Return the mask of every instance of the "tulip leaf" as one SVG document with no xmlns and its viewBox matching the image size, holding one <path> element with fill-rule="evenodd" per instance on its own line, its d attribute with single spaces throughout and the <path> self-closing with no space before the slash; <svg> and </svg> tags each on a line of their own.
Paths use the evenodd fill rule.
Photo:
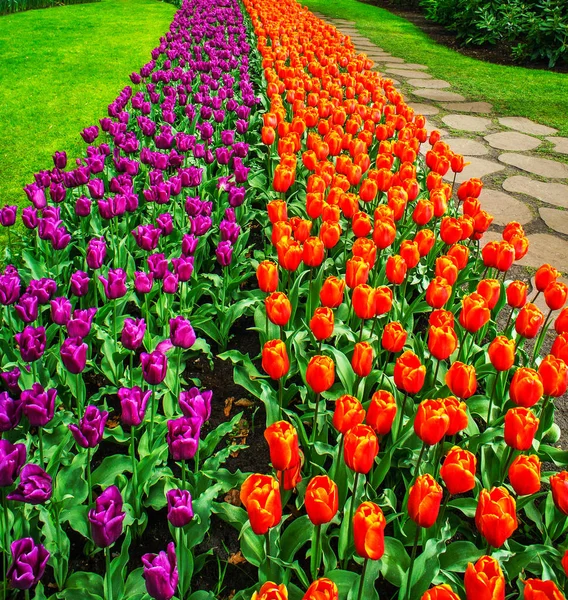
<svg viewBox="0 0 568 600">
<path fill-rule="evenodd" d="M 104 595 L 104 582 L 103 577 L 96 573 L 79 571 L 71 574 L 66 583 L 66 588 L 61 594 L 65 600 L 80 600 L 80 598 L 86 598 L 90 600 L 96 600 L 101 599 Z"/>
<path fill-rule="evenodd" d="M 327 572 L 325 576 L 335 583 L 338 588 L 340 600 L 347 600 L 350 590 L 353 589 L 359 579 L 359 575 L 353 572 L 339 569 L 338 569 Z"/>
<path fill-rule="evenodd" d="M 280 539 L 280 546 L 281 550 L 280 555 L 281 560 L 288 563 L 292 562 L 299 549 L 311 539 L 313 535 L 314 527 L 307 515 L 305 515 L 294 520 L 285 530 Z"/>
<path fill-rule="evenodd" d="M 117 477 L 124 472 L 132 473 L 132 462 L 130 457 L 126 455 L 116 454 L 110 456 L 105 457 L 97 469 L 92 474 L 92 482 L 93 486 L 100 485 L 103 489 L 114 484 Z"/>
<path fill-rule="evenodd" d="M 261 565 L 265 559 L 264 537 L 254 533 L 252 529 L 249 521 L 247 521 L 242 528 L 240 534 L 241 546 L 241 550 L 244 557 L 248 562 L 257 567 Z"/>
<path fill-rule="evenodd" d="M 518 550 L 512 553 L 508 558 L 501 561 L 504 570 L 506 571 L 508 580 L 512 582 L 515 579 L 534 561 L 536 561 L 541 553 L 546 553 L 550 549 L 546 546 L 534 544 L 536 545 L 522 546 L 520 544 Z"/>
<path fill-rule="evenodd" d="M 126 569 L 129 558 L 129 550 L 131 542 L 131 531 L 128 527 L 120 552 L 118 556 L 112 560 L 110 567 L 110 574 L 113 593 L 113 598 L 120 600 L 124 595 L 124 587 L 126 579 Z"/>
<path fill-rule="evenodd" d="M 385 536 L 385 551 L 381 560 L 381 572 L 387 581 L 397 587 L 401 586 L 410 563 L 410 559 L 404 546 L 401 541 L 393 537 Z"/>
<path fill-rule="evenodd" d="M 266 381 L 258 379 L 252 379 L 244 367 L 237 365 L 234 369 L 234 380 L 236 384 L 241 386 L 254 396 L 259 399 L 264 403 L 266 410 L 266 421 L 267 425 L 278 421 L 280 417 L 277 399 L 277 393 Z"/>
<path fill-rule="evenodd" d="M 456 541 L 448 545 L 445 553 L 440 556 L 440 565 L 443 570 L 461 573 L 464 573 L 469 562 L 475 563 L 483 554 L 483 550 L 479 549 L 476 545 L 468 541 Z"/>
<path fill-rule="evenodd" d="M 201 543 L 210 527 L 210 523 L 212 511 L 212 503 L 214 499 L 219 494 L 220 488 L 219 484 L 208 487 L 206 491 L 193 501 L 193 507 L 195 515 L 199 517 L 199 519 L 194 518 L 186 527 L 186 532 L 188 540 L 188 549 L 195 547 Z"/>
<path fill-rule="evenodd" d="M 22 256 L 25 262 L 26 266 L 30 269 L 32 277 L 35 279 L 41 279 L 47 275 L 46 270 L 46 266 L 45 261 L 39 261 L 36 259 L 37 253 L 29 249 L 23 249 Z"/>
<path fill-rule="evenodd" d="M 90 537 L 87 515 L 88 515 L 88 507 L 85 505 L 76 505 L 61 511 L 60 521 L 63 523 L 68 522 L 72 529 L 76 531 L 88 540 Z"/>
<path fill-rule="evenodd" d="M 445 527 L 438 538 L 430 538 L 426 543 L 423 551 L 418 557 L 415 562 L 411 584 L 410 594 L 410 598 L 420 598 L 426 590 L 430 587 L 431 583 L 440 571 L 440 557 L 445 552 L 446 546 L 446 539 L 444 535 Z M 404 577 L 401 587 L 401 595 L 404 597 L 407 579 Z"/>
<path fill-rule="evenodd" d="M 129 574 L 124 587 L 124 597 L 129 600 L 134 597 L 138 595 L 142 595 L 146 594 L 145 582 L 143 578 L 143 568 L 141 567 L 136 569 Z"/>
<path fill-rule="evenodd" d="M 342 351 L 332 345 L 327 347 L 331 352 L 335 359 L 336 372 L 340 380 L 344 390 L 352 390 L 356 377 L 350 362 Z"/>
<path fill-rule="evenodd" d="M 220 424 L 212 431 L 207 435 L 205 439 L 200 442 L 200 454 L 203 459 L 209 458 L 215 450 L 217 446 L 226 435 L 232 432 L 241 419 L 243 414 L 242 411 L 233 417 L 231 421 Z"/>
<path fill-rule="evenodd" d="M 88 493 L 88 487 L 84 476 L 87 458 L 87 452 L 81 452 L 75 456 L 71 464 L 59 470 L 54 487 L 53 501 L 61 503 L 62 508 L 69 508 L 73 506 L 81 504 L 87 497 Z M 69 492 L 73 492 L 71 498 L 64 499 Z"/>
<path fill-rule="evenodd" d="M 379 600 L 379 596 L 375 587 L 375 583 L 381 573 L 381 565 L 379 560 L 370 560 L 368 561 L 362 591 L 362 597 L 366 600 Z M 355 585 L 355 590 L 359 591 L 361 583 L 361 580 Z M 353 595 L 353 599 L 357 596 Z"/>
<path fill-rule="evenodd" d="M 212 511 L 224 521 L 230 524 L 240 532 L 242 528 L 248 520 L 247 512 L 243 508 L 235 506 L 226 502 L 221 503 L 215 502 L 212 505 Z"/>
</svg>

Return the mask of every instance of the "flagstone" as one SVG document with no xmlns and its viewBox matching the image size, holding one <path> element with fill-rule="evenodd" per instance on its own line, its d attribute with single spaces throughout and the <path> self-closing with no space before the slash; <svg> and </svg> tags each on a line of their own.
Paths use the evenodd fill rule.
<svg viewBox="0 0 568 600">
<path fill-rule="evenodd" d="M 442 89 L 451 87 L 450 83 L 446 81 L 438 79 L 408 79 L 407 82 L 409 85 L 420 88 L 435 89 Z"/>
<path fill-rule="evenodd" d="M 395 75 L 408 78 L 421 79 L 432 79 L 432 75 L 425 73 L 421 71 L 405 70 L 396 68 L 387 68 L 386 71 L 387 73 L 391 73 Z"/>
<path fill-rule="evenodd" d="M 568 138 L 564 137 L 547 137 L 546 139 L 554 144 L 555 144 L 554 151 L 558 153 L 568 154 Z"/>
<path fill-rule="evenodd" d="M 547 226 L 556 231 L 568 235 L 568 211 L 553 208 L 543 207 L 539 207 L 539 213 L 541 217 L 547 225 Z"/>
<path fill-rule="evenodd" d="M 516 221 L 523 225 L 527 224 L 533 219 L 533 215 L 530 209 L 526 204 L 510 195 L 495 189 L 484 188 L 479 198 L 482 208 L 494 216 L 494 224 L 501 225 L 505 225 L 512 221 Z"/>
<path fill-rule="evenodd" d="M 459 94 L 442 90 L 435 90 L 420 89 L 411 91 L 413 95 L 425 98 L 436 101 L 462 101 L 466 99 L 463 96 Z"/>
<path fill-rule="evenodd" d="M 538 158 L 530 155 L 513 153 L 504 153 L 499 156 L 499 160 L 504 163 L 511 165 L 528 172 L 548 178 L 568 178 L 568 165 L 550 159 Z"/>
<path fill-rule="evenodd" d="M 421 114 L 426 116 L 431 115 L 435 115 L 439 113 L 439 109 L 433 105 L 422 103 L 409 102 L 408 104 L 417 114 Z"/>
<path fill-rule="evenodd" d="M 529 243 L 529 249 L 526 255 L 517 262 L 522 266 L 537 268 L 543 264 L 553 262 L 555 267 L 560 271 L 564 273 L 568 273 L 568 242 L 556 236 L 546 233 L 538 233 L 527 236 Z"/>
<path fill-rule="evenodd" d="M 492 104 L 485 102 L 451 102 L 442 104 L 443 108 L 449 111 L 472 113 L 479 113 L 486 114 L 490 113 L 492 109 Z"/>
<path fill-rule="evenodd" d="M 546 136 L 554 134 L 558 132 L 558 130 L 534 122 L 524 117 L 502 117 L 498 119 L 502 125 L 519 131 L 523 133 Z"/>
<path fill-rule="evenodd" d="M 442 120 L 445 124 L 455 129 L 480 133 L 485 132 L 487 128 L 491 125 L 491 120 L 486 118 L 467 115 L 451 114 L 443 117 Z"/>
<path fill-rule="evenodd" d="M 480 156 L 488 153 L 488 148 L 480 142 L 469 138 L 448 138 L 443 141 L 449 144 L 450 148 L 456 153 L 468 156 Z"/>
<path fill-rule="evenodd" d="M 466 166 L 462 172 L 457 174 L 456 181 L 460 183 L 471 178 L 482 178 L 488 175 L 504 170 L 505 167 L 494 161 L 473 156 L 467 160 L 469 160 L 470 164 Z M 444 177 L 444 179 L 451 182 L 454 176 L 453 172 L 449 171 Z"/>
<path fill-rule="evenodd" d="M 505 150 L 526 151 L 534 149 L 541 144 L 540 140 L 532 136 L 518 132 L 512 131 L 504 131 L 485 136 L 485 140 L 494 148 Z"/>
<path fill-rule="evenodd" d="M 506 179 L 502 185 L 505 190 L 528 195 L 538 200 L 561 207 L 568 208 L 568 185 L 554 182 L 544 182 L 532 179 L 525 176 L 513 176 Z"/>
</svg>

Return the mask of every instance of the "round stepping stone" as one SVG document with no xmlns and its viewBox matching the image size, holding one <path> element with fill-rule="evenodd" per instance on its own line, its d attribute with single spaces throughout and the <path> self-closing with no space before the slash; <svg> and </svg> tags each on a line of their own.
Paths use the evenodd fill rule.
<svg viewBox="0 0 568 600">
<path fill-rule="evenodd" d="M 531 136 L 519 132 L 505 131 L 487 135 L 484 139 L 494 148 L 505 150 L 526 151 L 531 150 L 537 147 L 541 144 L 540 140 Z"/>
<path fill-rule="evenodd" d="M 396 69 L 391 68 L 387 68 L 386 71 L 387 73 L 391 73 L 395 75 L 408 78 L 421 79 L 432 79 L 432 75 L 420 71 L 406 70 L 396 68 Z"/>
<path fill-rule="evenodd" d="M 494 224 L 505 226 L 512 221 L 516 221 L 523 225 L 529 223 L 533 217 L 531 211 L 527 205 L 511 196 L 500 191 L 488 188 L 484 188 L 479 198 L 482 208 L 494 216 Z"/>
<path fill-rule="evenodd" d="M 529 251 L 523 258 L 518 261 L 519 265 L 537 268 L 546 263 L 550 263 L 563 273 L 568 273 L 568 242 L 556 236 L 545 233 L 538 233 L 527 236 L 529 243 Z"/>
<path fill-rule="evenodd" d="M 482 178 L 488 175 L 504 170 L 504 167 L 498 163 L 493 161 L 476 157 L 468 157 L 468 161 L 470 164 L 466 166 L 462 172 L 457 174 L 455 182 L 460 183 L 471 178 Z M 444 177 L 444 179 L 451 182 L 454 176 L 453 172 L 449 171 Z"/>
<path fill-rule="evenodd" d="M 451 87 L 451 84 L 446 81 L 437 79 L 408 79 L 407 82 L 409 85 L 420 88 L 437 89 L 442 89 Z"/>
<path fill-rule="evenodd" d="M 421 97 L 436 101 L 462 101 L 466 99 L 463 96 L 459 94 L 442 90 L 433 90 L 421 89 L 419 90 L 413 90 L 412 94 Z"/>
<path fill-rule="evenodd" d="M 443 108 L 449 111 L 461 112 L 470 113 L 477 113 L 486 114 L 490 113 L 492 109 L 492 105 L 486 102 L 452 102 L 443 104 Z"/>
<path fill-rule="evenodd" d="M 536 123 L 524 117 L 503 117 L 499 118 L 499 122 L 503 125 L 510 128 L 524 133 L 543 136 L 557 133 L 556 129 Z"/>
<path fill-rule="evenodd" d="M 550 182 L 543 182 L 532 179 L 525 176 L 514 176 L 506 179 L 502 185 L 504 189 L 511 192 L 525 194 L 533 197 L 541 201 L 561 207 L 568 208 L 568 185 Z"/>
<path fill-rule="evenodd" d="M 548 159 L 538 158 L 532 156 L 513 153 L 504 153 L 498 157 L 501 162 L 514 166 L 527 172 L 549 178 L 568 178 L 568 165 Z"/>
<path fill-rule="evenodd" d="M 425 65 L 420 64 L 416 63 L 405 63 L 403 66 L 397 67 L 401 69 L 416 70 L 425 70 L 429 68 Z"/>
<path fill-rule="evenodd" d="M 412 102 L 407 104 L 414 109 L 415 113 L 424 115 L 425 116 L 431 115 L 435 115 L 439 113 L 439 109 L 433 105 L 422 103 L 416 103 Z"/>
<path fill-rule="evenodd" d="M 542 207 L 538 209 L 541 217 L 549 227 L 561 233 L 568 235 L 568 212 L 562 210 Z"/>
<path fill-rule="evenodd" d="M 547 137 L 546 139 L 554 144 L 555 144 L 554 151 L 558 153 L 568 154 L 568 138 L 562 137 Z"/>
<path fill-rule="evenodd" d="M 454 129 L 481 133 L 486 131 L 487 127 L 491 125 L 491 119 L 473 116 L 455 114 L 457 115 L 447 115 L 441 119 L 445 124 Z"/>
<path fill-rule="evenodd" d="M 449 144 L 450 148 L 456 153 L 466 156 L 480 156 L 488 153 L 488 149 L 484 144 L 469 138 L 448 138 L 443 141 Z"/>
</svg>

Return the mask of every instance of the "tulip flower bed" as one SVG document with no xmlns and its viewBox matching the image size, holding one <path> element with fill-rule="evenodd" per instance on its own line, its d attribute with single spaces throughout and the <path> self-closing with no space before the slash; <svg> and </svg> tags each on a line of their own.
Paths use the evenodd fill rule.
<svg viewBox="0 0 568 600">
<path fill-rule="evenodd" d="M 424 117 L 415 114 L 389 80 L 381 78 L 365 55 L 357 55 L 350 40 L 293 1 L 186 0 L 149 61 L 109 107 L 109 117 L 82 132 L 88 151 L 71 170 L 64 152 L 54 155 L 55 168 L 39 173 L 26 189 L 31 205 L 21 213 L 30 238 L 21 260 L 0 275 L 3 353 L 0 359 L 0 479 L 3 598 L 34 590 L 36 598 L 303 600 L 457 600 L 562 598 L 568 564 L 568 453 L 555 447 L 554 403 L 568 388 L 568 291 L 549 264 L 539 269 L 534 282 L 550 310 L 547 316 L 527 300 L 528 284 L 508 277 L 529 247 L 522 227 L 515 222 L 504 228 L 501 242 L 479 243 L 493 218 L 480 207 L 481 181 L 453 185 L 465 163 L 435 133 L 427 136 Z M 240 552 L 229 547 L 231 565 L 247 565 L 243 579 L 225 565 L 211 572 L 212 538 L 232 539 L 228 525 L 238 533 Z M 266 422 L 265 443 L 246 449 L 258 408 Z M 551 354 L 539 356 L 554 312 L 560 309 Z M 10 233 L 17 209 L 3 207 L 0 220 Z M 261 341 L 258 353 L 242 323 Z M 258 289 L 247 282 L 256 270 Z"/>
</svg>

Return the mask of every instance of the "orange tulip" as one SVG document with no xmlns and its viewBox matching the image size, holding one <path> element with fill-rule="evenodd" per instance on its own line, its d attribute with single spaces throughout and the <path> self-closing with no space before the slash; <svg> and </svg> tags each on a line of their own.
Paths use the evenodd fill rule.
<svg viewBox="0 0 568 600">
<path fill-rule="evenodd" d="M 568 577 L 568 550 L 566 550 L 561 561 L 562 566 L 564 570 L 565 575 Z"/>
<path fill-rule="evenodd" d="M 311 236 L 306 239 L 303 245 L 302 259 L 305 265 L 309 267 L 319 267 L 322 263 L 325 256 L 325 247 L 318 237 Z"/>
<path fill-rule="evenodd" d="M 278 481 L 282 483 L 283 488 L 288 491 L 295 489 L 302 480 L 301 470 L 304 460 L 303 454 L 300 449 L 300 459 L 296 465 L 286 470 L 282 471 L 277 471 L 277 477 Z"/>
<path fill-rule="evenodd" d="M 359 285 L 366 284 L 369 274 L 369 266 L 365 260 L 361 257 L 357 256 L 348 260 L 346 264 L 346 281 L 347 285 L 350 289 L 354 289 Z"/>
<path fill-rule="evenodd" d="M 366 420 L 367 424 L 372 427 L 377 435 L 385 435 L 390 432 L 396 415 L 397 409 L 395 398 L 390 392 L 383 390 L 379 390 L 373 394 L 367 413 Z"/>
<path fill-rule="evenodd" d="M 562 334 L 568 332 L 568 308 L 564 308 L 557 317 L 555 321 L 555 330 L 557 334 Z"/>
<path fill-rule="evenodd" d="M 367 237 L 371 230 L 372 230 L 372 226 L 370 218 L 368 214 L 362 211 L 358 211 L 353 215 L 352 222 L 352 228 L 353 232 L 357 238 L 362 238 Z"/>
<path fill-rule="evenodd" d="M 537 372 L 530 368 L 523 367 L 516 370 L 511 381 L 509 392 L 511 400 L 518 406 L 529 408 L 535 405 L 543 395 L 544 389 L 542 382 Z"/>
<path fill-rule="evenodd" d="M 407 339 L 407 332 L 399 322 L 390 322 L 384 327 L 381 342 L 383 348 L 389 352 L 393 353 L 397 353 L 402 350 Z"/>
<path fill-rule="evenodd" d="M 477 388 L 477 382 L 475 368 L 471 365 L 467 365 L 459 361 L 455 361 L 446 374 L 445 380 L 446 384 L 454 395 L 460 397 L 458 398 L 466 399 L 473 395 Z"/>
<path fill-rule="evenodd" d="M 379 249 L 383 250 L 392 245 L 396 237 L 396 226 L 393 219 L 387 218 L 381 218 L 383 219 L 376 220 L 374 224 L 373 235 L 373 240 Z"/>
<path fill-rule="evenodd" d="M 513 308 L 522 308 L 526 304 L 528 288 L 527 284 L 521 281 L 514 281 L 509 284 L 506 291 L 507 303 Z"/>
<path fill-rule="evenodd" d="M 544 295 L 546 303 L 549 309 L 554 310 L 558 310 L 562 308 L 566 302 L 568 295 L 568 286 L 562 282 L 554 281 L 547 286 L 544 291 Z"/>
<path fill-rule="evenodd" d="M 530 339 L 535 338 L 544 321 L 544 315 L 537 306 L 531 303 L 526 303 L 520 310 L 515 321 L 515 329 L 520 336 Z"/>
<path fill-rule="evenodd" d="M 565 362 L 549 353 L 540 364 L 538 369 L 538 373 L 543 385 L 543 392 L 545 396 L 559 397 L 565 393 L 568 387 L 568 368 Z"/>
<path fill-rule="evenodd" d="M 496 305 L 499 299 L 501 287 L 500 286 L 500 282 L 495 279 L 483 279 L 478 283 L 477 288 L 477 293 L 484 297 L 490 310 L 492 310 Z"/>
<path fill-rule="evenodd" d="M 263 144 L 268 145 L 272 145 L 275 140 L 275 130 L 271 127 L 263 126 L 261 130 L 261 137 Z"/>
<path fill-rule="evenodd" d="M 301 244 L 295 240 L 283 239 L 276 245 L 279 265 L 286 270 L 291 271 L 296 271 L 302 259 L 303 252 Z"/>
<path fill-rule="evenodd" d="M 462 309 L 459 317 L 459 321 L 463 328 L 472 333 L 476 333 L 480 329 L 490 320 L 491 316 L 490 310 L 484 297 L 477 293 L 473 293 L 462 298 Z"/>
<path fill-rule="evenodd" d="M 315 525 L 319 525 L 330 522 L 335 516 L 338 510 L 338 488 L 335 482 L 325 475 L 320 475 L 311 479 L 306 489 L 305 496 L 305 503 L 306 511 L 311 522 Z"/>
<path fill-rule="evenodd" d="M 552 346 L 551 350 L 551 354 L 558 359 L 561 359 L 564 363 L 568 363 L 568 334 L 564 333 L 557 336 Z"/>
<path fill-rule="evenodd" d="M 475 518 L 475 522 L 478 530 L 485 538 L 490 545 L 499 549 L 518 527 L 518 523 L 516 513 L 516 504 L 514 499 L 510 495 L 506 488 L 502 487 L 495 487 L 490 490 L 484 489 L 480 492 Z"/>
<path fill-rule="evenodd" d="M 404 259 L 399 255 L 391 255 L 388 259 L 386 265 L 386 277 L 390 283 L 396 285 L 400 285 L 404 280 L 406 276 L 407 270 L 407 265 Z"/>
<path fill-rule="evenodd" d="M 289 423 L 285 421 L 277 421 L 268 427 L 264 432 L 264 436 L 269 446 L 270 455 L 272 464 L 275 470 L 280 471 L 284 471 L 293 467 L 299 463 L 299 452 L 298 437 L 296 429 Z"/>
<path fill-rule="evenodd" d="M 454 328 L 454 316 L 452 312 L 445 310 L 433 310 L 429 318 L 429 325 L 436 327 L 443 327 L 448 326 Z"/>
<path fill-rule="evenodd" d="M 319 294 L 322 305 L 331 308 L 336 308 L 342 305 L 345 285 L 345 281 L 334 276 L 329 276 L 324 282 Z"/>
<path fill-rule="evenodd" d="M 341 236 L 341 227 L 338 222 L 324 221 L 321 226 L 319 236 L 322 241 L 324 245 L 328 250 L 336 246 Z"/>
<path fill-rule="evenodd" d="M 251 600 L 288 600 L 288 593 L 286 588 L 284 584 L 278 585 L 272 582 L 267 582 L 262 585 L 259 591 L 254 593 L 251 598 Z"/>
<path fill-rule="evenodd" d="M 365 411 L 362 405 L 358 399 L 350 395 L 343 395 L 338 398 L 335 403 L 335 408 L 333 418 L 333 425 L 340 433 L 345 434 L 355 426 L 363 422 L 365 418 Z"/>
<path fill-rule="evenodd" d="M 452 327 L 448 326 L 438 327 L 430 326 L 428 336 L 428 347 L 432 355 L 439 360 L 444 360 L 451 356 L 457 347 L 458 343 L 457 335 Z"/>
<path fill-rule="evenodd" d="M 355 344 L 351 364 L 354 372 L 360 377 L 366 377 L 371 373 L 373 362 L 373 347 L 367 342 L 360 342 Z"/>
<path fill-rule="evenodd" d="M 353 256 L 358 256 L 362 257 L 369 266 L 370 269 L 372 269 L 375 263 L 376 259 L 377 248 L 372 240 L 365 238 L 358 238 L 354 243 L 352 249 Z"/>
<path fill-rule="evenodd" d="M 386 526 L 386 520 L 380 507 L 372 502 L 364 502 L 356 509 L 353 519 L 353 531 L 355 550 L 359 556 L 367 559 L 378 560 L 384 555 L 384 530 Z"/>
<path fill-rule="evenodd" d="M 540 579 L 532 578 L 524 581 L 525 586 L 523 600 L 565 600 L 563 593 L 558 588 L 556 584 L 551 580 L 544 581 Z"/>
<path fill-rule="evenodd" d="M 466 600 L 505 600 L 505 578 L 497 560 L 489 556 L 482 556 L 475 565 L 469 562 L 465 575 L 464 580 L 466 595 Z"/>
<path fill-rule="evenodd" d="M 369 319 L 375 317 L 375 298 L 374 296 L 375 292 L 374 288 L 366 284 L 360 284 L 353 289 L 352 298 L 352 304 L 355 314 L 361 319 Z"/>
<path fill-rule="evenodd" d="M 451 396 L 446 398 L 442 399 L 445 409 L 449 417 L 450 421 L 446 435 L 451 436 L 455 435 L 466 428 L 468 424 L 468 417 L 466 404 L 453 396 Z"/>
<path fill-rule="evenodd" d="M 273 200 L 267 204 L 267 210 L 270 222 L 274 224 L 280 221 L 284 222 L 288 220 L 287 211 L 287 205 L 285 201 L 279 200 Z"/>
<path fill-rule="evenodd" d="M 290 366 L 285 343 L 281 340 L 277 339 L 266 342 L 263 348 L 262 355 L 262 366 L 265 371 L 271 378 L 276 380 L 279 379 L 288 373 Z"/>
<path fill-rule="evenodd" d="M 401 256 L 407 264 L 408 269 L 412 269 L 416 267 L 419 262 L 420 258 L 420 254 L 418 245 L 415 241 L 411 240 L 405 240 L 401 243 L 400 252 Z"/>
<path fill-rule="evenodd" d="M 418 231 L 414 238 L 414 240 L 418 245 L 419 252 L 421 257 L 427 256 L 432 249 L 435 243 L 435 237 L 433 231 L 427 229 L 423 229 Z"/>
<path fill-rule="evenodd" d="M 268 475 L 254 474 L 248 477 L 241 486 L 240 495 L 240 499 L 247 511 L 253 532 L 259 535 L 263 535 L 267 533 L 269 529 L 280 523 L 282 515 L 282 508 L 279 489 L 279 485 L 275 478 Z"/>
<path fill-rule="evenodd" d="M 394 374 L 394 380 L 397 387 L 404 390 L 407 394 L 414 394 L 420 391 L 423 386 L 426 373 L 426 367 L 422 365 L 418 356 L 411 351 L 406 351 L 398 357 L 395 363 Z"/>
<path fill-rule="evenodd" d="M 536 493 L 540 490 L 541 484 L 540 480 L 541 468 L 541 463 L 537 455 L 524 455 L 520 454 L 512 463 L 508 472 L 510 482 L 517 495 L 531 495 Z"/>
<path fill-rule="evenodd" d="M 440 224 L 440 236 L 443 241 L 448 245 L 454 244 L 462 239 L 462 228 L 459 219 L 452 217 L 444 217 Z"/>
<path fill-rule="evenodd" d="M 457 263 L 456 259 L 447 255 L 437 257 L 435 264 L 435 275 L 446 280 L 449 285 L 453 286 L 457 278 L 458 274 Z"/>
<path fill-rule="evenodd" d="M 432 280 L 431 280 L 426 291 L 426 303 L 433 308 L 439 309 L 443 307 L 450 298 L 452 291 L 452 286 L 442 277 L 436 277 Z"/>
<path fill-rule="evenodd" d="M 316 355 L 309 361 L 306 372 L 306 382 L 317 395 L 331 388 L 335 380 L 335 366 L 333 360 L 326 356 Z"/>
<path fill-rule="evenodd" d="M 559 273 L 555 268 L 548 264 L 544 264 L 536 271 L 535 276 L 535 286 L 539 292 L 543 292 L 547 287 L 551 283 L 557 280 Z"/>
<path fill-rule="evenodd" d="M 319 307 L 314 311 L 314 315 L 310 321 L 310 328 L 316 339 L 320 341 L 327 339 L 333 334 L 334 326 L 334 314 L 330 307 Z"/>
<path fill-rule="evenodd" d="M 461 270 L 465 268 L 467 264 L 469 256 L 469 248 L 461 244 L 455 244 L 447 251 L 447 255 L 454 259 L 456 261 L 458 270 Z"/>
<path fill-rule="evenodd" d="M 256 273 L 259 288 L 266 293 L 271 293 L 277 290 L 278 284 L 278 266 L 273 262 L 266 260 L 260 263 L 257 268 Z"/>
<path fill-rule="evenodd" d="M 522 407 L 516 407 L 508 410 L 505 415 L 504 424 L 504 435 L 505 441 L 508 446 L 517 450 L 527 450 L 531 447 L 535 435 L 538 429 L 539 420 L 529 409 Z"/>
<path fill-rule="evenodd" d="M 515 259 L 515 249 L 512 244 L 504 241 L 498 243 L 496 247 L 495 262 L 494 266 L 501 272 L 505 272 L 509 270 L 513 263 Z M 481 215 L 483 212 L 482 210 L 479 214 Z"/>
<path fill-rule="evenodd" d="M 476 457 L 469 451 L 454 445 L 448 453 L 440 470 L 440 474 L 449 493 L 452 495 L 462 494 L 471 491 L 475 486 L 475 476 L 477 461 Z"/>
<path fill-rule="evenodd" d="M 352 428 L 345 434 L 344 441 L 344 459 L 348 467 L 357 473 L 367 474 L 371 469 L 379 450 L 379 446 L 377 437 L 372 428 L 367 425 L 359 424 Z"/>
<path fill-rule="evenodd" d="M 563 471 L 558 473 L 557 473 L 550 477 L 550 485 L 554 502 L 556 506 L 563 514 L 568 515 L 568 471 Z"/>
<path fill-rule="evenodd" d="M 452 589 L 448 584 L 441 584 L 443 585 L 438 585 L 426 591 L 421 598 L 421 600 L 460 600 L 459 597 Z"/>
<path fill-rule="evenodd" d="M 514 340 L 510 340 L 504 336 L 497 336 L 491 343 L 488 349 L 489 358 L 494 368 L 498 371 L 508 371 L 513 366 L 515 358 L 515 352 L 516 348 Z"/>
<path fill-rule="evenodd" d="M 450 419 L 441 400 L 428 399 L 421 402 L 418 407 L 414 421 L 414 432 L 426 445 L 435 445 L 446 435 L 449 425 Z"/>
<path fill-rule="evenodd" d="M 385 286 L 382 286 L 375 289 L 375 316 L 380 316 L 387 313 L 391 310 L 393 301 L 393 294 L 391 289 Z"/>
<path fill-rule="evenodd" d="M 286 193 L 291 186 L 294 182 L 295 178 L 295 170 L 294 170 L 279 163 L 275 169 L 273 181 L 273 187 L 276 192 L 282 193 Z"/>
<path fill-rule="evenodd" d="M 408 499 L 408 512 L 411 519 L 420 527 L 428 528 L 434 525 L 437 519 L 443 494 L 443 490 L 430 474 L 417 476 L 415 483 L 410 489 Z"/>
<path fill-rule="evenodd" d="M 339 600 L 339 592 L 336 584 L 328 578 L 322 578 L 321 579 L 315 580 L 308 588 L 302 600 Z"/>
<path fill-rule="evenodd" d="M 271 322 L 279 326 L 285 326 L 288 322 L 290 318 L 292 309 L 291 304 L 285 293 L 281 292 L 274 292 L 265 298 L 265 303 L 266 313 Z"/>
</svg>

